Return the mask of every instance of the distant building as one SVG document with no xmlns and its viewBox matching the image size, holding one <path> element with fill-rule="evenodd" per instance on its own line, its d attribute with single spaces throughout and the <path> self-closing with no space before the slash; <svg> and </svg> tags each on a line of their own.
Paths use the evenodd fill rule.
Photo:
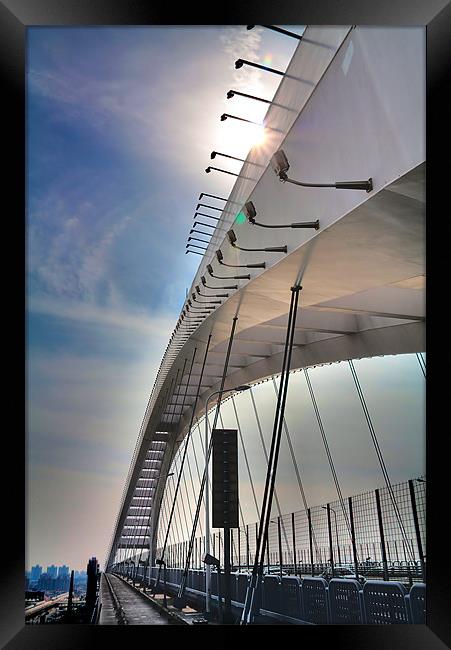
<svg viewBox="0 0 451 650">
<path fill-rule="evenodd" d="M 68 576 L 69 574 L 69 567 L 65 565 L 62 566 L 58 568 L 58 577 L 63 576 Z"/>
<path fill-rule="evenodd" d="M 45 591 L 51 591 L 53 590 L 54 580 L 48 573 L 43 573 L 40 578 L 38 582 L 38 589 Z"/>
<path fill-rule="evenodd" d="M 54 565 L 52 565 L 47 567 L 47 573 L 50 577 L 55 578 L 57 577 L 58 573 L 58 568 Z"/>
<path fill-rule="evenodd" d="M 38 565 L 36 565 L 32 567 L 31 572 L 31 582 L 38 582 L 42 574 L 42 566 Z"/>
</svg>

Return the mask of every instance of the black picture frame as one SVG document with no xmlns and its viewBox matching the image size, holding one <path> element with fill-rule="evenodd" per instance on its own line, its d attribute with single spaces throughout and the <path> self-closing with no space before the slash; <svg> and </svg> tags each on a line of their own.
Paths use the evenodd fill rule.
<svg viewBox="0 0 451 650">
<path fill-rule="evenodd" d="M 4 138 L 3 145 L 3 198 L 10 200 L 11 207 L 3 213 L 5 252 L 11 250 L 10 225 L 17 250 L 13 258 L 16 263 L 13 272 L 8 265 L 3 285 L 11 291 L 4 305 L 5 344 L 15 352 L 4 391 L 4 415 L 10 413 L 9 423 L 3 418 L 3 475 L 6 481 L 2 494 L 4 555 L 1 581 L 0 642 L 6 648 L 83 648 L 106 643 L 134 643 L 137 634 L 148 644 L 154 641 L 155 628 L 134 627 L 129 629 L 91 626 L 24 626 L 25 485 L 26 441 L 17 422 L 20 405 L 13 409 L 9 406 L 9 396 L 21 396 L 21 381 L 13 381 L 17 368 L 26 368 L 18 362 L 25 335 L 22 300 L 25 283 L 25 119 L 25 79 L 26 27 L 40 25 L 160 25 L 277 23 L 285 24 L 425 25 L 427 33 L 427 211 L 429 217 L 427 231 L 427 302 L 428 324 L 427 439 L 428 506 L 427 513 L 428 621 L 426 626 L 337 626 L 289 628 L 296 636 L 296 642 L 317 644 L 323 641 L 354 648 L 443 648 L 451 645 L 449 594 L 449 578 L 447 574 L 447 538 L 444 533 L 447 520 L 447 457 L 443 447 L 447 437 L 447 390 L 441 371 L 446 368 L 446 332 L 442 319 L 449 292 L 444 282 L 448 276 L 445 228 L 449 215 L 440 207 L 447 190 L 448 163 L 440 163 L 451 108 L 445 94 L 445 80 L 450 78 L 451 5 L 443 0 L 381 0 L 374 2 L 351 0 L 311 0 L 295 3 L 287 1 L 219 4 L 203 6 L 199 3 L 181 6 L 176 13 L 170 13 L 168 4 L 156 6 L 141 0 L 4 0 L 0 4 L 0 62 L 3 79 Z M 228 627 L 226 636 L 253 634 L 253 628 Z M 169 629 L 173 635 L 178 627 L 159 627 L 160 634 Z M 14 327 L 9 324 L 12 311 L 19 321 Z M 6 473 L 9 467 L 14 468 L 13 478 Z"/>
</svg>

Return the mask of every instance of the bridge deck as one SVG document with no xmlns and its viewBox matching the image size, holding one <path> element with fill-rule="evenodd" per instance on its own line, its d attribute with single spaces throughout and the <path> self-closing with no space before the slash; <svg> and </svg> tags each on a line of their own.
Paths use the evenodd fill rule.
<svg viewBox="0 0 451 650">
<path fill-rule="evenodd" d="M 167 625 L 173 622 L 158 612 L 146 598 L 141 595 L 129 585 L 116 576 L 108 573 L 108 578 L 116 596 L 122 608 L 124 617 L 127 624 L 134 625 Z M 101 597 L 102 607 L 99 619 L 99 625 L 118 625 L 119 622 L 114 604 L 113 598 L 104 574 L 101 575 Z"/>
</svg>

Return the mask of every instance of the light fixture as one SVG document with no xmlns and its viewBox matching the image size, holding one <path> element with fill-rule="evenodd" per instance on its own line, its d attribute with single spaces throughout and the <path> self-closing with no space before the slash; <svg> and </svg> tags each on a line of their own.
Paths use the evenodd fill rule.
<svg viewBox="0 0 451 650">
<path fill-rule="evenodd" d="M 203 285 L 207 288 L 212 289 L 238 289 L 238 285 L 234 285 L 217 287 L 210 287 L 206 282 L 205 276 L 201 276 L 201 281 Z"/>
<path fill-rule="evenodd" d="M 194 301 L 201 305 L 204 305 L 210 307 L 216 304 L 221 304 L 221 300 L 213 300 L 205 302 L 201 301 L 199 301 L 196 295 L 197 294 L 193 292 L 191 295 L 192 295 L 193 302 Z"/>
<path fill-rule="evenodd" d="M 220 208 L 206 204 L 200 203 L 198 203 L 196 207 L 196 209 L 197 211 L 200 206 L 209 208 L 222 212 L 223 210 L 223 208 Z"/>
<path fill-rule="evenodd" d="M 241 68 L 244 64 L 249 65 L 253 67 L 277 74 L 283 76 L 285 75 L 285 73 L 281 71 L 270 68 L 266 66 L 245 60 L 240 58 L 235 61 L 235 68 L 237 69 Z"/>
<path fill-rule="evenodd" d="M 207 243 L 208 244 L 209 242 L 205 240 L 197 238 L 198 237 L 193 237 L 189 236 L 188 239 L 188 243 L 190 240 L 194 240 L 199 241 L 205 243 Z"/>
<path fill-rule="evenodd" d="M 245 159 L 240 158 L 230 155 L 215 151 L 212 151 L 210 155 L 212 159 L 217 155 L 232 159 L 254 165 L 255 166 L 264 167 L 264 165 L 257 163 L 250 162 Z M 208 206 L 211 207 L 213 206 Z"/>
<path fill-rule="evenodd" d="M 287 245 L 279 247 L 269 247 L 254 249 L 250 249 L 241 247 L 236 244 L 237 238 L 232 228 L 227 233 L 228 238 L 230 243 L 234 248 L 245 251 L 252 252 L 278 252 L 287 253 Z"/>
<path fill-rule="evenodd" d="M 233 90 L 229 90 L 227 93 L 227 98 L 229 99 L 237 95 L 252 99 L 266 103 L 271 104 L 271 100 L 269 100 L 257 97 L 249 94 L 243 93 L 239 91 Z"/>
<path fill-rule="evenodd" d="M 306 187 L 331 187 L 337 189 L 366 190 L 364 191 L 369 192 L 373 190 L 372 178 L 370 178 L 366 181 L 351 181 L 337 182 L 330 184 L 325 184 L 307 183 L 298 181 L 288 178 L 286 171 L 287 172 L 290 166 L 287 158 L 283 150 L 279 149 L 271 158 L 271 165 L 274 171 L 279 178 L 281 182 L 287 182 Z"/>
<path fill-rule="evenodd" d="M 194 218 L 198 215 L 210 218 L 215 220 L 218 221 L 220 220 L 220 217 L 218 217 L 204 213 L 196 212 L 195 211 Z M 210 227 L 212 227 L 211 225 Z"/>
<path fill-rule="evenodd" d="M 201 247 L 197 245 L 190 244 L 186 244 L 186 247 L 192 246 L 190 247 L 198 248 L 205 251 L 207 250 L 207 248 Z"/>
<path fill-rule="evenodd" d="M 185 253 L 186 254 L 190 253 L 197 254 L 202 256 L 202 254 L 197 252 L 197 251 L 190 250 L 186 250 Z"/>
<path fill-rule="evenodd" d="M 233 201 L 232 201 L 229 199 L 222 197 L 205 193 L 201 193 L 199 196 L 199 200 L 201 200 L 203 196 L 207 196 L 213 198 L 214 198 L 228 202 L 239 205 L 239 202 Z"/>
<path fill-rule="evenodd" d="M 264 125 L 261 124 L 257 122 L 244 118 L 225 113 L 223 113 L 220 118 L 221 121 L 225 121 L 228 118 L 235 119 L 241 121 L 242 121 L 260 126 L 264 128 Z"/>
<path fill-rule="evenodd" d="M 205 193 L 201 192 L 199 196 L 199 200 L 201 200 L 203 196 L 207 196 L 213 198 L 215 198 L 219 200 L 227 201 L 228 199 L 214 195 L 212 195 Z"/>
<path fill-rule="evenodd" d="M 213 170 L 219 171 L 227 174 L 237 176 L 237 177 L 241 175 L 225 170 L 220 169 L 215 167 L 209 166 L 205 169 L 206 174 L 207 173 L 210 173 L 212 169 Z"/>
<path fill-rule="evenodd" d="M 302 40 L 303 36 L 304 35 L 298 35 L 292 32 L 287 31 L 287 30 L 270 25 L 261 25 L 261 26 L 266 28 L 283 34 L 289 36 L 298 40 Z M 254 25 L 247 25 L 247 30 L 251 30 L 256 26 Z"/>
<path fill-rule="evenodd" d="M 199 285 L 196 285 L 195 288 L 198 294 L 203 297 L 224 297 L 226 298 L 230 295 L 228 294 L 213 294 L 209 295 L 207 294 L 203 294 L 200 292 L 200 288 Z"/>
<path fill-rule="evenodd" d="M 255 218 L 257 214 L 255 207 L 252 201 L 248 201 L 243 208 L 243 212 L 246 217 L 251 224 L 267 228 L 313 228 L 317 230 L 319 229 L 319 220 L 314 221 L 310 222 L 302 222 L 289 224 L 275 225 L 269 225 L 256 222 Z"/>
<path fill-rule="evenodd" d="M 223 265 L 234 268 L 266 268 L 266 266 L 265 262 L 261 263 L 254 264 L 240 265 L 233 265 L 223 262 L 223 256 L 222 252 L 219 248 L 216 252 L 216 256 L 220 264 Z"/>
<path fill-rule="evenodd" d="M 213 233 L 203 232 L 205 231 L 200 231 L 196 230 L 194 227 L 190 230 L 189 234 L 194 233 L 192 232 L 199 234 L 203 234 L 206 236 L 207 236 L 211 237 Z M 202 225 L 204 224 L 199 224 Z"/>
<path fill-rule="evenodd" d="M 207 311 L 215 309 L 216 307 L 212 305 L 211 306 L 207 304 L 202 304 L 202 307 L 199 307 L 195 305 L 193 305 L 190 299 L 188 299 L 189 310 L 194 309 L 203 311 Z"/>
<path fill-rule="evenodd" d="M 226 280 L 231 279 L 245 279 L 250 280 L 250 274 L 246 275 L 225 276 L 216 276 L 214 275 L 212 266 L 208 263 L 206 267 L 208 272 L 211 276 L 212 277 L 216 279 Z"/>
</svg>

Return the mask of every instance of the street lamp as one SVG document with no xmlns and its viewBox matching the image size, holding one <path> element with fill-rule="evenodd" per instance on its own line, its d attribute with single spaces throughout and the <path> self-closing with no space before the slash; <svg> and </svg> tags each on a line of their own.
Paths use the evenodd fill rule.
<svg viewBox="0 0 451 650">
<path fill-rule="evenodd" d="M 333 508 L 329 508 L 334 514 L 335 518 L 336 538 L 337 542 L 338 556 L 339 563 L 341 566 L 341 558 L 338 536 L 337 517 L 336 512 Z M 326 506 L 322 506 L 322 509 L 328 510 Z"/>
<path fill-rule="evenodd" d="M 166 474 L 159 474 L 155 477 L 152 477 L 154 481 L 156 478 L 155 489 L 151 506 L 150 520 L 150 524 L 149 553 L 149 572 L 153 564 L 153 539 L 155 523 L 155 518 L 154 514 L 155 510 L 153 500 L 154 502 L 155 498 L 159 481 L 162 478 L 168 478 L 174 475 L 174 471 Z M 149 583 L 150 581 L 150 572 L 149 574 Z"/>
<path fill-rule="evenodd" d="M 262 227 L 269 228 L 313 228 L 318 231 L 319 227 L 319 220 L 314 221 L 310 222 L 300 222 L 288 224 L 282 224 L 270 225 L 261 223 L 256 221 L 255 218 L 257 214 L 255 207 L 252 201 L 248 201 L 243 208 L 242 212 L 248 220 L 250 224 Z"/>
<path fill-rule="evenodd" d="M 156 559 L 156 564 L 164 567 L 163 572 L 164 572 L 164 576 L 163 580 L 164 584 L 163 597 L 163 605 L 166 609 L 167 608 L 166 589 L 166 562 L 162 559 Z"/>
<path fill-rule="evenodd" d="M 222 599 L 220 585 L 220 561 L 216 558 L 208 553 L 204 556 L 204 562 L 208 568 L 212 565 L 217 567 L 217 580 L 218 602 L 218 621 L 221 625 L 222 621 Z"/>
<path fill-rule="evenodd" d="M 208 436 L 208 406 L 210 399 L 216 395 L 221 395 L 225 392 L 231 392 L 235 391 L 240 392 L 250 389 L 250 385 L 240 385 L 233 388 L 224 389 L 213 392 L 207 397 L 205 409 L 205 436 L 204 440 L 205 448 L 205 546 L 206 558 L 210 553 L 210 525 L 209 502 L 209 493 L 208 456 L 209 443 Z M 210 564 L 206 563 L 206 612 L 210 613 L 211 585 L 211 573 Z M 218 576 L 219 574 L 219 566 L 218 568 Z"/>
<path fill-rule="evenodd" d="M 305 187 L 332 188 L 339 189 L 364 190 L 368 193 L 372 191 L 373 188 L 372 177 L 365 181 L 348 181 L 331 183 L 327 184 L 309 183 L 298 181 L 288 178 L 287 173 L 290 165 L 284 151 L 280 149 L 274 153 L 271 159 L 271 166 L 281 182 L 286 182 Z"/>
</svg>

